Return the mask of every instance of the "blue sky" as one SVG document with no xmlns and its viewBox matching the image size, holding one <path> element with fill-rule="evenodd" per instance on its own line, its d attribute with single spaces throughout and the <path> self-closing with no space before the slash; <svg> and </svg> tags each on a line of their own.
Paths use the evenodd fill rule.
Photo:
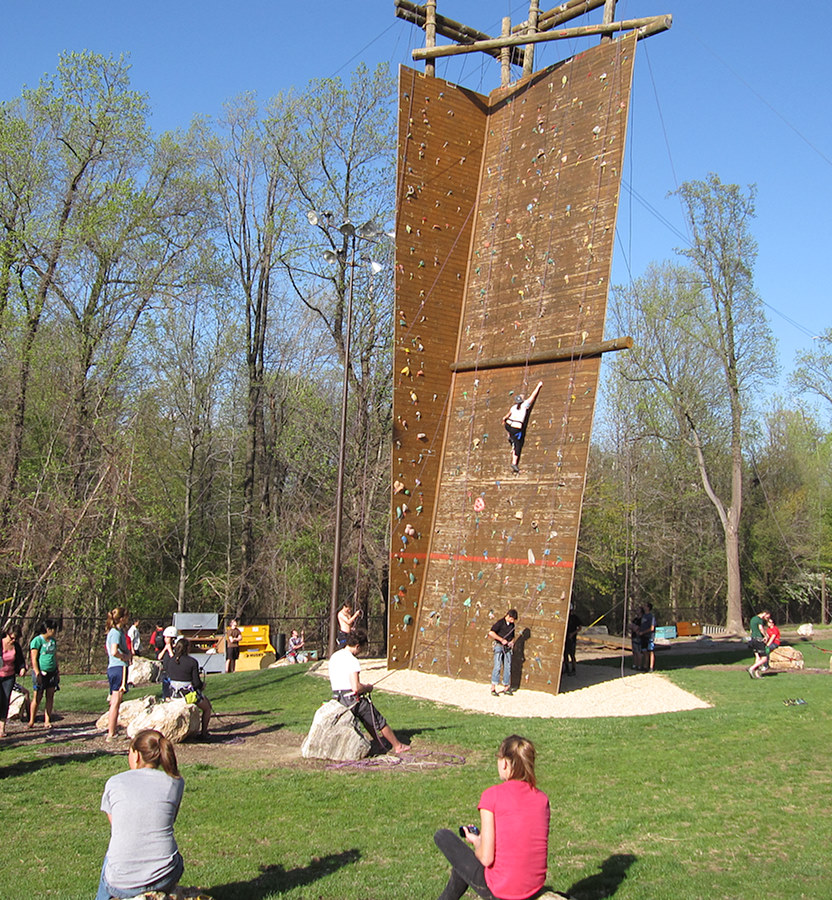
<svg viewBox="0 0 832 900">
<path fill-rule="evenodd" d="M 812 346 L 812 337 L 832 325 L 828 265 L 832 252 L 832 122 L 828 93 L 832 72 L 825 28 L 829 0 L 809 0 L 790 8 L 768 1 L 753 5 L 744 0 L 619 0 L 619 19 L 671 12 L 674 28 L 639 44 L 613 278 L 619 284 L 642 273 L 649 261 L 669 259 L 687 239 L 678 200 L 667 196 L 680 183 L 716 172 L 723 181 L 757 185 L 757 218 L 754 229 L 759 245 L 756 284 L 777 337 L 783 373 L 789 372 L 796 350 Z M 422 32 L 394 17 L 393 0 L 323 0 L 314 5 L 275 0 L 240 0 L 233 4 L 216 0 L 145 0 L 140 4 L 117 0 L 0 0 L 0 98 L 8 100 L 55 68 L 60 51 L 88 49 L 103 53 L 130 55 L 134 87 L 149 94 L 156 129 L 184 127 L 195 114 L 214 115 L 225 100 L 254 89 L 263 100 L 293 85 L 303 86 L 312 78 L 347 75 L 358 62 L 414 65 L 409 50 L 422 44 Z M 490 33 L 498 33 L 502 15 L 524 20 L 529 6 L 524 0 L 438 0 L 439 12 Z M 437 63 L 438 75 L 486 92 L 499 82 L 498 63 L 478 53 Z M 538 46 L 536 65 L 544 66 L 586 48 L 592 38 Z M 600 11 L 580 21 L 598 22 Z"/>
</svg>

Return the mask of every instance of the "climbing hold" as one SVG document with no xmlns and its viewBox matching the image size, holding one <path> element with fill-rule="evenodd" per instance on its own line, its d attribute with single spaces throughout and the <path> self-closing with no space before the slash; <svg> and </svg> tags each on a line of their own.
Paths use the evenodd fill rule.
<svg viewBox="0 0 832 900">
<path fill-rule="evenodd" d="M 485 506 L 485 500 L 481 497 L 477 497 L 474 501 L 474 507 L 475 511 L 480 512 L 484 510 Z"/>
</svg>

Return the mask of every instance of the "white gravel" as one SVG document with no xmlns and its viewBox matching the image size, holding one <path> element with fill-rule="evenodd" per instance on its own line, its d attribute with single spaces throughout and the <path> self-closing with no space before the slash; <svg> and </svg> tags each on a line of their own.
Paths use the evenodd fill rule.
<svg viewBox="0 0 832 900">
<path fill-rule="evenodd" d="M 562 678 L 561 693 L 556 696 L 540 691 L 519 689 L 513 696 L 492 698 L 489 685 L 466 680 L 449 678 L 407 669 L 388 670 L 384 659 L 361 659 L 361 681 L 378 685 L 380 690 L 403 694 L 474 711 L 510 717 L 529 718 L 584 718 L 650 715 L 678 711 L 710 708 L 710 704 L 676 686 L 660 673 L 643 673 L 578 662 L 577 676 Z M 316 675 L 328 677 L 328 666 L 326 660 L 314 669 Z"/>
</svg>

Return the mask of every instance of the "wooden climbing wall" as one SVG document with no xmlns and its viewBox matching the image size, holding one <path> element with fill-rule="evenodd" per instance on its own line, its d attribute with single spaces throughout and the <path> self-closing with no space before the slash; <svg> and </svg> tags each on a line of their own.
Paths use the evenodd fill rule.
<svg viewBox="0 0 832 900">
<path fill-rule="evenodd" d="M 581 355 L 581 348 L 602 341 L 635 47 L 634 35 L 598 46 L 485 97 L 403 67 L 399 101 L 400 146 L 396 251 L 396 322 L 392 520 L 388 665 L 489 682 L 493 650 L 486 634 L 492 622 L 514 606 L 519 612 L 516 674 L 522 686 L 558 692 L 600 359 Z M 502 421 L 515 393 L 529 394 L 539 380 L 544 385 L 530 415 L 519 475 L 510 470 L 510 450 Z M 566 358 L 539 363 L 550 351 Z"/>
</svg>

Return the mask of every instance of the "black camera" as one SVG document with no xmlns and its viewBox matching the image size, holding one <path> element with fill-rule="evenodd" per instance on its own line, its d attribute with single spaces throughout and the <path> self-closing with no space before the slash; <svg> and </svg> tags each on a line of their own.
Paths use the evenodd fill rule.
<svg viewBox="0 0 832 900">
<path fill-rule="evenodd" d="M 471 825 L 467 826 L 459 826 L 459 834 L 462 839 L 465 839 L 466 835 L 466 831 L 474 835 L 478 835 L 480 833 L 479 828 L 475 825 Z"/>
</svg>

